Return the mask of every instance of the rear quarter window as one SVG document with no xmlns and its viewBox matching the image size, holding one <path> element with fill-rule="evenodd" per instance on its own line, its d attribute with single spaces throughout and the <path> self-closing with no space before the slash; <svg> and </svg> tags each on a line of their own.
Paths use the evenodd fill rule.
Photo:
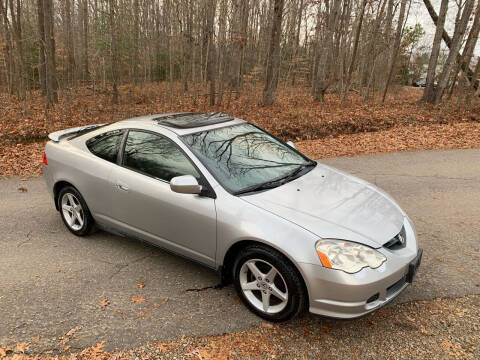
<svg viewBox="0 0 480 360">
<path fill-rule="evenodd" d="M 120 145 L 123 135 L 124 131 L 120 129 L 121 130 L 115 130 L 103 133 L 93 137 L 86 141 L 86 145 L 90 152 L 95 155 L 103 159 L 113 163 L 116 163 Z"/>
</svg>

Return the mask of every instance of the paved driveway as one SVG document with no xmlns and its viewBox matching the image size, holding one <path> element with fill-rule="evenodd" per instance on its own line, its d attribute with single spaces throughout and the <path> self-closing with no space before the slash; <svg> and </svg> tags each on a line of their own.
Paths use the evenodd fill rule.
<svg viewBox="0 0 480 360">
<path fill-rule="evenodd" d="M 100 232 L 85 238 L 77 238 L 66 230 L 47 193 L 42 178 L 23 181 L 19 177 L 0 181 L 0 346 L 34 339 L 31 347 L 37 350 L 60 349 L 67 343 L 73 349 L 88 346 L 107 339 L 107 349 L 132 347 L 149 341 L 166 340 L 185 335 L 217 334 L 244 329 L 261 322 L 241 305 L 232 287 L 214 289 L 219 280 L 216 274 L 200 266 L 142 243 Z M 454 297 L 480 293 L 480 150 L 418 152 L 330 159 L 324 162 L 375 183 L 391 194 L 413 218 L 420 236 L 420 244 L 425 250 L 422 266 L 415 283 L 396 300 L 401 302 L 445 296 Z M 22 186 L 29 190 L 23 193 L 17 189 Z M 98 303 L 103 299 L 108 299 L 102 305 Z M 139 282 L 144 284 L 143 288 L 138 287 Z"/>
</svg>

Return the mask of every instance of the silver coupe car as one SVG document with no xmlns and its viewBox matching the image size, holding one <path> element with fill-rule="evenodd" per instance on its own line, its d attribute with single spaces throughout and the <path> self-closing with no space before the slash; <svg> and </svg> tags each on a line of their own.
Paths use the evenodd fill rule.
<svg viewBox="0 0 480 360">
<path fill-rule="evenodd" d="M 284 321 L 308 309 L 312 313 L 335 318 L 355 318 L 371 312 L 392 300 L 411 283 L 421 260 L 422 250 L 418 248 L 416 232 L 411 220 L 391 197 L 373 185 L 333 168 L 309 159 L 294 148 L 293 143 L 286 143 L 254 125 L 223 113 L 176 113 L 140 117 L 108 124 L 87 126 L 50 133 L 43 159 L 43 170 L 47 185 L 66 227 L 75 235 L 83 236 L 98 228 L 121 235 L 146 241 L 173 253 L 189 258 L 219 272 L 223 283 L 233 282 L 240 297 L 248 308 L 259 316 L 271 321 Z"/>
</svg>

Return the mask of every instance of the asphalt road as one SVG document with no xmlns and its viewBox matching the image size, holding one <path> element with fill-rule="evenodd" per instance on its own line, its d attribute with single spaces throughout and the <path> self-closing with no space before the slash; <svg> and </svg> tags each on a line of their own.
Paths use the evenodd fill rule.
<svg viewBox="0 0 480 360">
<path fill-rule="evenodd" d="M 68 345 L 72 350 L 92 345 L 106 339 L 106 349 L 127 348 L 151 341 L 167 340 L 183 336 L 217 334 L 241 330 L 262 322 L 241 305 L 231 286 L 221 289 L 212 288 L 219 282 L 216 274 L 200 266 L 142 243 L 100 232 L 85 238 L 78 238 L 66 231 L 41 178 L 24 181 L 18 177 L 0 181 L 0 347 L 24 341 L 32 343 L 30 349 L 37 351 L 59 350 Z M 417 152 L 330 159 L 322 161 L 377 184 L 391 194 L 401 205 L 415 222 L 424 254 L 422 266 L 414 283 L 395 301 L 399 302 L 440 297 L 457 297 L 480 292 L 480 150 Z M 98 305 L 101 299 L 108 299 L 108 306 Z M 139 281 L 145 283 L 143 288 L 136 287 Z M 19 187 L 27 188 L 26 192 L 18 191 Z M 133 303 L 133 297 L 142 298 Z"/>
</svg>

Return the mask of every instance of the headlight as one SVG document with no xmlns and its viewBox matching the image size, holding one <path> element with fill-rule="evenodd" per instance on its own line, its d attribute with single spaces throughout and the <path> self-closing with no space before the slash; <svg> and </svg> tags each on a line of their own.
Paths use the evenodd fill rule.
<svg viewBox="0 0 480 360">
<path fill-rule="evenodd" d="M 386 261 L 386 257 L 381 253 L 370 247 L 356 243 L 342 240 L 330 239 L 323 239 L 316 242 L 316 250 L 321 262 L 324 267 L 341 270 L 348 273 L 355 273 L 359 271 L 364 267 L 377 268 L 384 262 Z"/>
</svg>

